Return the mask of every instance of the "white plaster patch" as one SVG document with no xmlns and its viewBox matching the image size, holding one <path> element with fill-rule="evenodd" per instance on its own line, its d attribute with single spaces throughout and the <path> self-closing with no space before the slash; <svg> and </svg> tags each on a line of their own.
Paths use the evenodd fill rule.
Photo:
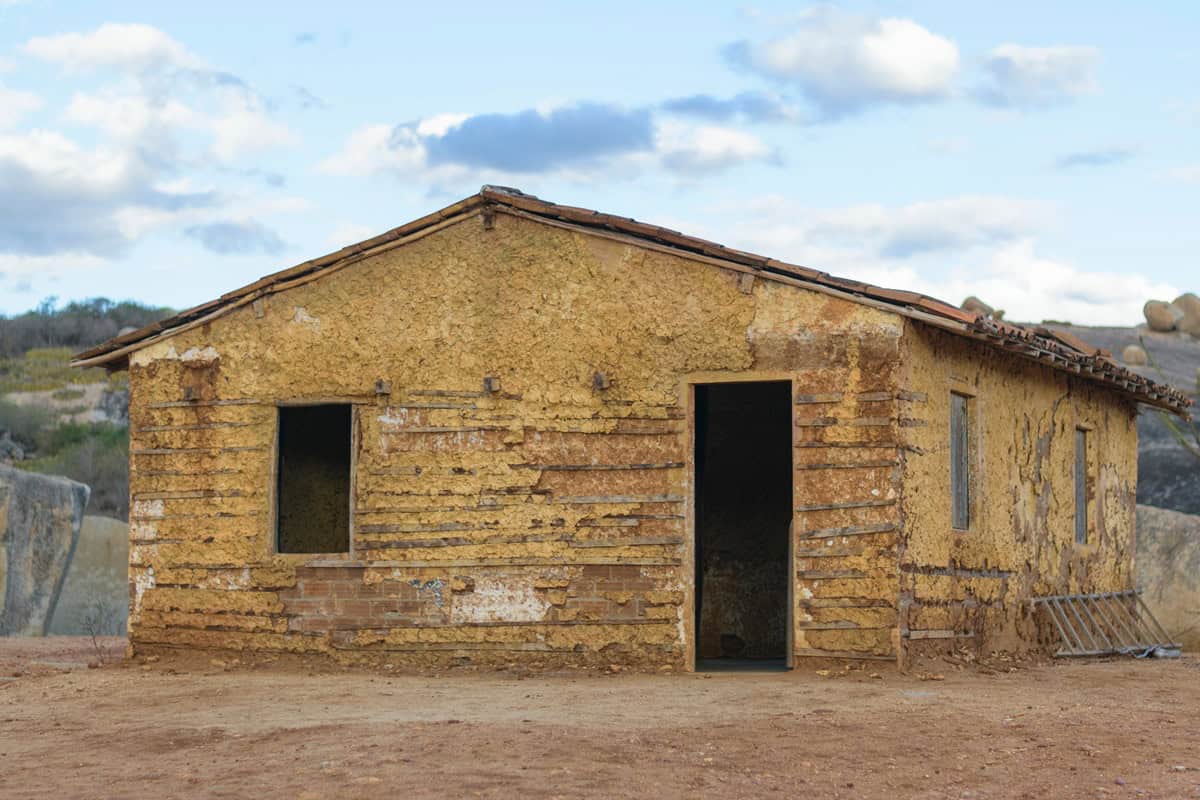
<svg viewBox="0 0 1200 800">
<path fill-rule="evenodd" d="M 200 588 L 207 589 L 241 590 L 250 588 L 252 584 L 250 568 L 246 568 L 211 572 L 196 585 Z"/>
<path fill-rule="evenodd" d="M 807 587 L 800 587 L 800 596 L 804 599 L 810 599 L 814 596 L 812 591 Z"/>
<path fill-rule="evenodd" d="M 130 536 L 131 540 L 140 541 L 147 541 L 156 539 L 158 535 L 158 530 L 157 525 L 151 522 L 135 522 L 131 521 L 130 530 Z"/>
<path fill-rule="evenodd" d="M 394 428 L 403 427 L 410 424 L 411 410 L 407 408 L 400 408 L 388 407 L 385 413 L 377 418 L 380 423 L 385 427 Z"/>
<path fill-rule="evenodd" d="M 134 596 L 131 611 L 131 616 L 139 614 L 141 610 L 144 593 L 155 586 L 155 579 L 153 567 L 149 567 L 144 570 L 131 570 L 134 584 Z"/>
<path fill-rule="evenodd" d="M 516 584 L 497 578 L 476 578 L 473 591 L 454 595 L 449 619 L 454 623 L 503 622 L 534 622 L 543 620 L 550 608 L 550 603 L 529 584 Z"/>
<path fill-rule="evenodd" d="M 320 322 L 319 318 L 312 316 L 305 307 L 295 307 L 292 319 L 293 322 L 307 326 L 315 330 L 320 330 Z"/>
<path fill-rule="evenodd" d="M 160 499 L 150 500 L 134 501 L 131 517 L 137 519 L 162 519 L 165 515 L 165 508 L 164 501 Z"/>
<path fill-rule="evenodd" d="M 133 364 L 144 365 L 153 361 L 179 361 L 192 366 L 202 366 L 216 362 L 220 357 L 219 351 L 211 346 L 189 348 L 181 354 L 176 349 L 173 344 L 159 344 L 136 351 L 133 355 Z"/>
<path fill-rule="evenodd" d="M 212 346 L 207 346 L 203 348 L 194 347 L 188 349 L 178 358 L 186 363 L 211 363 L 219 360 L 220 356 L 219 352 Z"/>
</svg>

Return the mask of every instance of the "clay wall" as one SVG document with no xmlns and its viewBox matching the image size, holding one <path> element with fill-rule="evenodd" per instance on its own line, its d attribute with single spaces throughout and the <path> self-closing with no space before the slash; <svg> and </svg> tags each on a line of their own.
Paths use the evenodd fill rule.
<svg viewBox="0 0 1200 800">
<path fill-rule="evenodd" d="M 1089 382 L 911 321 L 905 337 L 904 386 L 921 401 L 904 429 L 899 633 L 907 655 L 965 645 L 978 651 L 1027 649 L 1049 644 L 1050 623 L 1032 614 L 1028 601 L 1033 596 L 1128 589 L 1133 586 L 1137 437 L 1134 404 Z M 949 441 L 950 394 L 967 395 L 970 432 L 971 522 L 967 531 L 952 528 Z M 1075 430 L 1087 430 L 1087 543 L 1078 544 L 1075 537 Z"/>
<path fill-rule="evenodd" d="M 578 233 L 499 213 L 468 218 L 310 281 L 295 285 L 135 352 L 131 360 L 131 636 L 135 648 L 182 646 L 322 652 L 348 659 L 388 659 L 414 663 L 528 663 L 690 668 L 693 648 L 690 387 L 694 382 L 784 379 L 793 383 L 795 468 L 793 653 L 895 659 L 901 436 L 914 403 L 899 387 L 902 320 L 887 312 L 614 238 Z M 274 552 L 277 406 L 304 402 L 353 404 L 351 552 L 313 556 Z"/>
</svg>

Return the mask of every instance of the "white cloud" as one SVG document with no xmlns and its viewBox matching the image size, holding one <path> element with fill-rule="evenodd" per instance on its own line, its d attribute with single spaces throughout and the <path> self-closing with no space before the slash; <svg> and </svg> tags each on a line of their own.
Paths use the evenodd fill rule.
<svg viewBox="0 0 1200 800">
<path fill-rule="evenodd" d="M 773 150 L 756 136 L 736 129 L 713 125 L 691 125 L 669 118 L 657 121 L 646 110 L 624 111 L 594 104 L 578 104 L 545 112 L 530 110 L 506 114 L 442 114 L 402 125 L 370 124 L 350 133 L 340 150 L 316 164 L 317 172 L 350 177 L 390 173 L 433 185 L 513 181 L 525 176 L 550 174 L 577 180 L 657 169 L 694 174 L 718 171 L 743 163 L 773 159 Z"/>
<path fill-rule="evenodd" d="M 23 48 L 26 53 L 61 66 L 67 72 L 90 72 L 109 68 L 127 74 L 130 80 L 105 86 L 93 94 L 76 93 L 67 109 L 66 117 L 72 121 L 94 125 L 112 136 L 127 140 L 150 140 L 156 150 L 170 149 L 175 143 L 169 139 L 177 132 L 195 130 L 209 136 L 208 156 L 225 163 L 294 143 L 294 133 L 267 113 L 264 101 L 237 76 L 213 68 L 171 36 L 149 25 L 107 23 L 87 33 L 68 33 L 31 39 Z"/>
<path fill-rule="evenodd" d="M 204 66 L 202 61 L 179 42 L 162 31 L 150 25 L 107 23 L 88 33 L 67 33 L 30 39 L 23 48 L 26 53 L 43 60 L 58 64 L 68 70 L 82 72 L 104 67 L 112 67 L 137 72 L 167 69 L 200 69 Z"/>
<path fill-rule="evenodd" d="M 64 117 L 73 122 L 96 127 L 114 138 L 125 140 L 136 139 L 152 128 L 182 129 L 199 125 L 203 119 L 202 114 L 180 101 L 172 99 L 154 103 L 145 95 L 124 94 L 107 91 L 97 94 L 75 93 L 64 112 Z"/>
<path fill-rule="evenodd" d="M 822 8 L 803 13 L 794 31 L 764 42 L 738 42 L 727 50 L 732 60 L 765 76 L 799 86 L 826 116 L 836 117 L 873 104 L 926 102 L 949 95 L 959 64 L 958 48 L 953 42 L 908 19 L 862 17 L 830 8 Z"/>
<path fill-rule="evenodd" d="M 345 222 L 340 222 L 325 240 L 328 246 L 338 249 L 367 239 L 376 234 L 382 232 L 367 225 Z"/>
<path fill-rule="evenodd" d="M 176 97 L 158 98 L 146 93 L 130 93 L 110 88 L 95 94 L 75 93 L 65 110 L 64 117 L 70 121 L 96 127 L 116 139 L 132 144 L 153 139 L 159 146 L 166 146 L 162 138 L 191 131 L 206 133 L 211 139 L 208 152 L 221 163 L 232 163 L 241 158 L 292 144 L 296 138 L 287 127 L 271 119 L 264 110 L 259 99 L 238 89 L 210 92 L 180 92 L 176 94 L 189 97 L 190 103 Z"/>
<path fill-rule="evenodd" d="M 387 171 L 413 172 L 423 169 L 426 164 L 426 153 L 418 135 L 412 131 L 385 124 L 370 124 L 352 132 L 340 151 L 317 164 L 317 171 L 328 174 L 346 176 L 364 176 Z"/>
<path fill-rule="evenodd" d="M 715 126 L 704 126 L 689 128 L 672 124 L 665 124 L 659 127 L 656 139 L 656 149 L 664 165 L 670 170 L 687 173 L 719 171 L 745 162 L 768 159 L 772 154 L 771 148 L 754 135 L 738 130 Z"/>
<path fill-rule="evenodd" d="M 976 95 L 984 102 L 995 106 L 1018 108 L 1042 108 L 1065 104 L 1097 90 L 1095 72 L 1100 61 L 1100 51 L 1094 47 L 1070 46 L 1031 47 L 1012 44 L 1004 44 L 992 50 L 983 64 L 988 78 Z"/>
<path fill-rule="evenodd" d="M 929 253 L 945 252 L 1012 242 L 1041 229 L 1052 216 L 1052 210 L 1043 204 L 999 196 L 963 196 L 890 208 L 879 204 L 866 204 L 836 209 L 805 209 L 778 198 L 766 198 L 748 206 L 756 212 L 756 217 L 738 230 L 739 238 L 755 240 L 769 254 L 810 251 L 841 262 L 847 257 L 856 258 L 905 259 Z"/>
<path fill-rule="evenodd" d="M 126 155 L 115 150 L 100 148 L 85 150 L 58 132 L 43 130 L 35 130 L 26 134 L 5 136 L 0 136 L 0 161 L 56 182 L 63 188 L 76 186 L 81 194 L 110 191 L 128 182 L 135 168 Z"/>
<path fill-rule="evenodd" d="M 240 179 L 258 181 L 270 173 L 256 163 L 249 169 L 239 168 L 238 160 L 290 144 L 295 138 L 290 130 L 271 117 L 265 101 L 236 76 L 214 69 L 169 34 L 148 25 L 105 24 L 91 31 L 33 38 L 23 47 L 25 54 L 60 66 L 67 74 L 98 73 L 99 83 L 74 93 L 61 112 L 64 121 L 93 129 L 94 135 L 75 139 L 55 130 L 35 130 L 0 138 L 0 253 L 23 257 L 81 254 L 110 258 L 152 233 L 189 225 L 227 242 L 237 239 L 271 251 L 282 246 L 282 239 L 254 216 L 243 190 L 226 188 Z M 207 168 L 218 184 L 197 192 L 183 175 L 204 175 Z M 0 97 L 0 108 L 13 114 L 17 105 Z M 267 179 L 266 183 L 277 188 L 283 181 Z M 22 108 L 32 105 L 28 97 L 22 97 Z"/>
<path fill-rule="evenodd" d="M 83 269 L 100 269 L 112 263 L 105 259 L 91 254 L 72 254 L 48 256 L 38 256 L 0 253 L 0 277 L 16 279 L 55 277 L 68 272 Z"/>
<path fill-rule="evenodd" d="M 1039 254 L 1035 236 L 1052 220 L 1052 210 L 1042 204 L 1004 197 L 970 196 L 925 202 L 890 208 L 875 204 L 833 209 L 804 209 L 780 197 L 767 197 L 740 207 L 740 220 L 724 231 L 708 231 L 705 235 L 741 248 L 876 285 L 919 292 L 956 304 L 973 294 L 1006 311 L 1008 319 L 1031 321 L 1057 319 L 1086 324 L 1135 325 L 1141 318 L 1141 307 L 1147 298 L 1176 296 L 1176 288 L 1132 273 L 1115 274 L 1095 272 Z"/>
<path fill-rule="evenodd" d="M 846 276 L 885 286 L 916 291 L 956 304 L 973 294 L 994 307 L 1006 310 L 1006 319 L 1031 322 L 1050 320 L 1068 321 L 1076 324 L 1128 326 L 1141 322 L 1143 304 L 1148 298 L 1177 296 L 1179 289 L 1169 284 L 1153 281 L 1137 273 L 1090 272 L 1073 265 L 1037 255 L 1033 240 L 1024 240 L 1003 246 L 984 258 L 967 260 L 945 278 L 931 278 L 915 267 L 901 267 L 886 263 L 863 264 L 847 270 Z"/>
<path fill-rule="evenodd" d="M 30 92 L 20 90 L 10 89 L 0 84 L 0 130 L 12 127 L 26 116 L 42 107 L 43 102 L 39 96 Z"/>
<path fill-rule="evenodd" d="M 210 151 L 221 161 L 232 162 L 244 156 L 265 152 L 277 147 L 291 145 L 295 140 L 295 136 L 286 126 L 271 119 L 263 110 L 261 104 L 256 98 L 241 97 L 227 102 L 225 110 L 211 117 L 207 124 L 215 137 Z"/>
<path fill-rule="evenodd" d="M 210 205 L 214 198 L 210 193 L 178 192 L 155 184 L 155 171 L 135 148 L 106 144 L 85 148 L 56 131 L 36 130 L 21 134 L 0 136 L 0 253 L 34 256 L 62 253 L 86 253 L 109 256 L 130 244 L 134 237 L 124 219 L 140 216 L 171 216 Z"/>
<path fill-rule="evenodd" d="M 966 152 L 970 147 L 970 141 L 964 137 L 945 137 L 933 140 L 929 144 L 930 150 L 940 155 L 954 155 Z"/>
<path fill-rule="evenodd" d="M 1167 176 L 1173 180 L 1188 183 L 1195 183 L 1200 184 L 1200 164 L 1192 164 L 1178 167 L 1172 169 L 1167 172 Z"/>
</svg>

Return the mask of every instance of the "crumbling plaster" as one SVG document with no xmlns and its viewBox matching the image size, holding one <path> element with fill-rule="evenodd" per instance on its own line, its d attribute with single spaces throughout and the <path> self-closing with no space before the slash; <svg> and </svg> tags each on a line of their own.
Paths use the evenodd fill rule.
<svg viewBox="0 0 1200 800">
<path fill-rule="evenodd" d="M 1007 451 L 1025 435 L 1003 427 L 998 416 L 1024 414 L 1032 439 L 1064 424 L 1062 408 L 1046 419 L 1029 417 L 1065 383 L 1043 368 L 1009 363 L 1001 376 L 994 356 L 925 332 L 886 311 L 609 237 L 580 233 L 501 214 L 471 216 L 403 245 L 292 286 L 135 352 L 131 359 L 131 638 L 134 647 L 189 646 L 329 653 L 343 659 L 445 663 L 611 664 L 688 669 L 693 661 L 690 386 L 705 381 L 791 379 L 795 414 L 793 656 L 899 659 L 911 624 L 933 618 L 915 601 L 976 592 L 966 578 L 929 590 L 941 575 L 908 572 L 962 565 L 972 570 L 1006 569 L 1032 590 L 1042 573 L 1072 565 L 1082 584 L 1119 583 L 1125 573 L 1107 562 L 1124 536 L 1125 497 L 1133 494 L 1126 407 L 1098 392 L 1089 396 L 1104 448 L 1099 483 L 1104 532 L 1091 555 L 1042 542 L 1044 530 L 1058 531 L 1061 503 L 1038 515 L 1047 487 L 1035 478 L 1012 480 L 1027 544 L 1005 546 L 1003 512 L 987 510 L 987 544 L 948 537 L 942 518 L 941 399 L 947 386 L 941 354 L 950 352 L 970 381 L 1010 383 L 1014 409 L 988 398 L 989 436 L 1006 442 L 983 459 L 989 475 L 1008 474 Z M 347 402 L 355 404 L 352 553 L 319 557 L 276 554 L 273 547 L 276 406 L 295 402 Z M 1060 446 L 1030 468 L 1059 475 Z"/>
<path fill-rule="evenodd" d="M 1129 589 L 1133 583 L 1137 438 L 1135 405 L 1088 382 L 1012 356 L 983 350 L 982 346 L 912 322 L 905 338 L 905 384 L 928 397 L 920 424 L 906 428 L 903 503 L 904 535 L 900 560 L 902 587 L 902 636 L 912 630 L 952 636 L 980 648 L 1024 649 L 1035 645 L 1047 633 L 1045 621 L 1033 616 L 1027 600 L 1038 595 Z M 970 530 L 951 529 L 948 436 L 949 403 L 952 391 L 970 396 L 972 497 Z M 1088 544 L 1075 543 L 1074 500 L 1075 428 L 1088 430 Z"/>
</svg>

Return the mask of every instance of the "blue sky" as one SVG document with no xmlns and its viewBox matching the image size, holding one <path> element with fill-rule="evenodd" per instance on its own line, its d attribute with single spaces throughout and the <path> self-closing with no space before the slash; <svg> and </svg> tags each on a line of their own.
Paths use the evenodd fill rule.
<svg viewBox="0 0 1200 800">
<path fill-rule="evenodd" d="M 119 3 L 0 0 L 0 313 L 20 312 L 49 296 L 130 298 L 184 308 L 270 273 L 402 223 L 497 182 L 547 199 L 632 216 L 815 268 L 959 302 L 972 292 L 1018 319 L 1133 324 L 1144 301 L 1200 289 L 1200 8 L 1191 3 L 961 3 L 947 2 L 729 5 L 677 3 Z"/>
</svg>

